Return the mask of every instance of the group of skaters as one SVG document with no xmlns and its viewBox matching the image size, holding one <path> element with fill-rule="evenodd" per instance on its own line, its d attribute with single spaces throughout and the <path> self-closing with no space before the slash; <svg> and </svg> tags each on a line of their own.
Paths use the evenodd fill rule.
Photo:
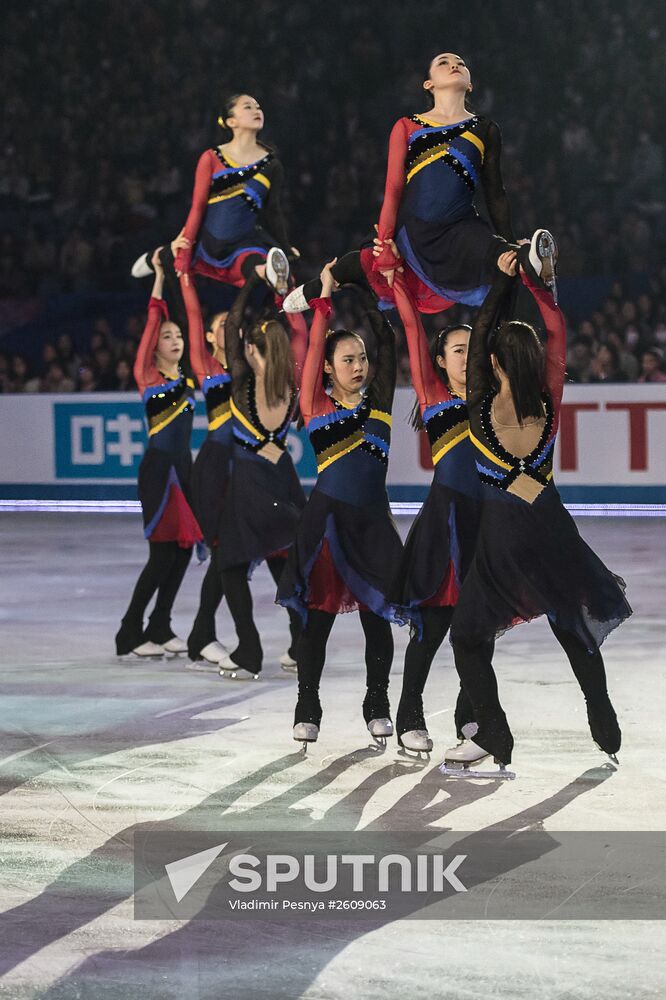
<svg viewBox="0 0 666 1000">
<path fill-rule="evenodd" d="M 326 263 L 319 277 L 295 288 L 291 267 L 299 253 L 291 246 L 281 200 L 283 169 L 274 152 L 257 138 L 265 122 L 259 103 L 247 93 L 230 97 L 219 120 L 230 139 L 200 156 L 191 209 L 183 230 L 172 243 L 137 260 L 132 273 L 154 275 L 147 320 L 134 372 L 146 409 L 149 443 L 138 474 L 148 556 L 115 640 L 118 655 L 149 656 L 183 652 L 234 680 L 259 678 L 264 653 L 254 620 L 250 584 L 253 568 L 265 561 L 276 584 L 276 601 L 289 615 L 290 644 L 279 663 L 299 677 L 292 736 L 305 744 L 318 740 L 322 718 L 320 687 L 329 636 L 337 615 L 357 610 L 365 638 L 366 685 L 361 711 L 370 734 L 381 743 L 394 734 L 406 751 L 429 752 L 433 746 L 424 715 L 423 695 L 431 664 L 446 636 L 450 635 L 460 687 L 454 716 L 459 744 L 446 752 L 447 767 L 470 775 L 478 762 L 492 756 L 503 774 L 512 757 L 513 737 L 501 703 L 492 662 L 496 637 L 514 625 L 545 614 L 584 694 L 592 738 L 610 756 L 618 752 L 622 736 L 608 692 L 600 647 L 607 634 L 631 614 L 621 579 L 609 571 L 581 538 L 552 481 L 553 454 L 565 373 L 566 333 L 556 294 L 556 242 L 546 229 L 516 241 L 501 173 L 501 137 L 496 123 L 467 109 L 470 72 L 459 55 L 442 52 L 431 61 L 423 85 L 433 104 L 428 112 L 400 118 L 391 132 L 384 200 L 376 229 L 361 248 Z M 412 424 L 428 434 L 434 470 L 431 488 L 403 546 L 392 518 L 386 490 L 396 373 L 396 339 L 387 314 L 396 309 L 405 329 L 416 401 Z M 194 548 L 210 553 L 197 615 L 186 643 L 170 628 L 173 604 Z M 329 328 L 335 291 L 344 284 L 360 297 L 374 348 L 370 359 L 364 338 L 349 330 Z M 303 422 L 317 460 L 317 482 L 306 500 L 288 450 L 286 436 L 295 418 Z M 238 287 L 233 306 L 204 325 L 196 287 L 197 274 Z M 410 627 L 401 695 L 393 723 L 389 697 L 389 678 L 394 652 L 392 623 Z M 477 308 L 473 327 L 453 324 L 428 341 L 420 315 L 442 311 L 459 302 Z M 190 444 L 196 383 L 205 397 L 209 432 L 193 465 Z M 215 613 L 224 598 L 233 619 L 238 642 L 230 654 L 216 639 Z M 545 343 L 520 314 L 525 298 L 535 301 L 545 330 Z M 482 188 L 490 221 L 478 216 L 473 197 Z M 143 618 L 154 595 L 156 599 L 146 627 Z"/>
</svg>

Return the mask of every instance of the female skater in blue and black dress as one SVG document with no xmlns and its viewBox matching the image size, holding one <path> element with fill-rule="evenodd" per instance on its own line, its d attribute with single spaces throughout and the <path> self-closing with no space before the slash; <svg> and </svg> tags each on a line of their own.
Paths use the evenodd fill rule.
<svg viewBox="0 0 666 1000">
<path fill-rule="evenodd" d="M 482 489 L 482 510 L 475 554 L 459 595 L 451 626 L 456 667 L 479 729 L 474 737 L 446 753 L 447 764 L 463 767 L 492 755 L 502 766 L 510 762 L 514 740 L 500 702 L 491 659 L 495 637 L 514 625 L 544 614 L 568 658 L 586 700 L 588 720 L 594 741 L 611 756 L 620 748 L 621 733 L 608 693 L 600 647 L 607 634 L 631 614 L 621 579 L 610 572 L 582 539 L 563 504 L 552 480 L 553 453 L 565 375 L 566 341 L 565 323 L 548 287 L 554 286 L 555 243 L 548 232 L 539 229 L 528 245 L 499 257 L 500 272 L 473 326 L 467 362 L 467 401 L 472 445 Z M 547 346 L 545 352 L 532 326 L 512 320 L 496 324 L 520 261 L 520 278 L 534 296 L 547 331 Z"/>
<path fill-rule="evenodd" d="M 255 566 L 265 560 L 276 584 L 282 571 L 286 554 L 293 542 L 305 497 L 287 447 L 288 430 L 293 419 L 307 345 L 307 329 L 302 319 L 291 342 L 282 324 L 273 317 L 245 322 L 244 315 L 250 297 L 265 279 L 264 265 L 258 267 L 242 288 L 228 315 L 225 327 L 225 346 L 228 369 L 231 376 L 232 452 L 233 471 L 217 524 L 218 558 L 225 597 L 235 624 L 238 640 L 237 648 L 221 661 L 221 675 L 236 679 L 257 678 L 262 668 L 263 649 L 253 618 L 251 597 L 248 580 Z M 300 621 L 296 612 L 289 610 L 291 641 L 288 651 L 280 657 L 280 664 L 287 669 L 295 664 L 296 643 L 300 632 Z"/>
<path fill-rule="evenodd" d="M 301 391 L 300 407 L 317 459 L 318 477 L 302 516 L 278 589 L 277 602 L 298 612 L 305 623 L 297 653 L 299 689 L 292 734 L 297 741 L 314 742 L 318 737 L 322 713 L 319 692 L 328 638 L 337 614 L 358 610 L 365 635 L 366 689 L 362 713 L 371 735 L 381 741 L 393 733 L 388 696 L 389 674 L 394 653 L 390 621 L 401 621 L 397 608 L 391 604 L 388 592 L 403 547 L 391 517 L 385 485 L 391 432 L 391 412 L 396 380 L 396 349 L 394 332 L 377 310 L 373 296 L 368 294 L 369 317 L 377 343 L 375 375 L 367 386 L 368 360 L 363 338 L 346 330 L 327 332 L 333 281 L 331 263 L 322 270 L 323 295 L 316 303 Z M 330 396 L 325 386 L 330 381 Z"/>
<path fill-rule="evenodd" d="M 488 290 L 497 258 L 513 239 L 509 206 L 501 174 L 501 134 L 495 122 L 467 110 L 466 97 L 472 88 L 470 73 L 463 60 L 453 53 L 441 53 L 431 61 L 423 87 L 432 97 L 433 107 L 429 112 L 400 118 L 391 131 L 384 199 L 377 229 L 374 251 L 368 247 L 345 255 L 332 270 L 337 283 L 369 283 L 380 301 L 388 305 L 394 301 L 392 286 L 396 268 L 404 266 L 404 281 L 420 313 L 437 313 L 456 303 L 479 306 Z M 290 293 L 285 302 L 285 311 L 305 310 L 308 302 L 321 294 L 317 278 Z M 479 217 L 474 204 L 475 193 L 482 189 L 491 224 Z"/>
<path fill-rule="evenodd" d="M 191 462 L 190 441 L 194 409 L 194 383 L 187 371 L 182 330 L 170 320 L 162 297 L 164 274 L 158 249 L 151 258 L 155 276 L 146 325 L 139 347 L 134 367 L 134 376 L 145 406 L 148 429 L 148 445 L 139 469 L 138 491 L 143 513 L 144 534 L 149 544 L 149 559 L 138 580 L 115 641 L 118 655 L 133 653 L 140 656 L 160 655 L 164 652 L 180 653 L 186 650 L 186 644 L 175 635 L 171 627 L 171 610 L 191 556 L 193 546 L 202 540 L 202 534 L 190 505 L 190 486 Z M 156 591 L 157 597 L 147 628 L 143 628 L 143 614 Z"/>
</svg>

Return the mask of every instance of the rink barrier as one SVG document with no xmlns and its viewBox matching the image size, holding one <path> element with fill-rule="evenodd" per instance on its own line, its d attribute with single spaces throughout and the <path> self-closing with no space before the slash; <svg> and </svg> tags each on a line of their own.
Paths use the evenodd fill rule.
<svg viewBox="0 0 666 1000">
<path fill-rule="evenodd" d="M 101 505 L 136 501 L 136 478 L 146 439 L 142 404 L 136 394 L 112 393 L 50 395 L 0 395 L 0 418 L 3 430 L 0 440 L 0 500 L 11 501 L 49 502 L 63 504 L 81 502 Z M 554 477 L 564 502 L 583 515 L 589 508 L 621 516 L 638 508 L 648 516 L 657 516 L 666 499 L 666 384 L 644 385 L 566 385 L 555 454 Z M 401 387 L 396 393 L 387 486 L 392 505 L 412 505 L 404 509 L 412 513 L 426 496 L 433 474 L 426 434 L 416 435 L 408 424 L 414 397 L 411 389 Z M 291 427 L 287 445 L 306 492 L 316 480 L 316 462 L 306 433 Z M 203 404 L 198 400 L 193 429 L 193 452 L 197 451 L 206 436 L 206 420 Z"/>
</svg>

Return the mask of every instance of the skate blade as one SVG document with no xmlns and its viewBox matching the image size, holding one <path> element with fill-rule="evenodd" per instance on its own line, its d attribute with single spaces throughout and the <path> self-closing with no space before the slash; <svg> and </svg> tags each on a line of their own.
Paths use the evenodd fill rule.
<svg viewBox="0 0 666 1000">
<path fill-rule="evenodd" d="M 218 663 L 214 663 L 206 660 L 199 660 L 195 661 L 190 661 L 185 664 L 185 669 L 189 671 L 218 674 L 220 669 Z"/>
<path fill-rule="evenodd" d="M 370 749 L 385 752 L 387 748 L 387 738 L 384 736 L 376 736 L 372 735 L 373 742 L 370 746 Z"/>
<path fill-rule="evenodd" d="M 429 761 L 431 757 L 431 750 L 417 750 L 402 746 L 401 745 L 398 751 L 398 755 L 401 756 L 412 759 Z"/>
<path fill-rule="evenodd" d="M 439 768 L 440 773 L 448 777 L 456 778 L 475 779 L 506 779 L 511 780 L 516 778 L 515 772 L 510 771 L 501 765 L 496 771 L 474 769 L 470 767 L 465 768 L 457 767 L 443 763 Z"/>
<path fill-rule="evenodd" d="M 154 654 L 138 654 L 133 651 L 127 654 L 117 654 L 117 659 L 121 662 L 129 663 L 146 662 L 160 662 L 168 658 L 165 653 Z"/>
<path fill-rule="evenodd" d="M 259 681 L 259 674 L 253 674 L 247 671 L 241 669 L 237 670 L 231 670 L 219 669 L 219 676 L 225 679 L 236 681 Z"/>
<path fill-rule="evenodd" d="M 297 664 L 291 665 L 280 664 L 281 670 L 286 673 L 293 676 L 298 674 L 298 670 Z"/>
</svg>

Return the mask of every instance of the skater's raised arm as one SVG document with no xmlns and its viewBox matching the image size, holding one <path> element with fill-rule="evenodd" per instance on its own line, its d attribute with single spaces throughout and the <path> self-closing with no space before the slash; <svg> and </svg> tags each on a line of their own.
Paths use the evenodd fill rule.
<svg viewBox="0 0 666 1000">
<path fill-rule="evenodd" d="M 324 387 L 323 379 L 326 337 L 328 329 L 328 322 L 332 313 L 331 298 L 322 296 L 312 302 L 315 314 L 311 328 L 303 370 L 300 392 L 300 408 L 306 426 L 314 416 L 320 415 L 330 409 L 330 401 Z"/>
<path fill-rule="evenodd" d="M 384 412 L 390 413 L 395 392 L 397 373 L 397 352 L 395 332 L 384 314 L 377 307 L 376 301 L 370 292 L 365 291 L 363 295 L 366 303 L 366 316 L 375 334 L 376 348 L 375 375 L 370 384 L 368 392 L 374 404 Z"/>
<path fill-rule="evenodd" d="M 245 357 L 243 341 L 241 335 L 243 318 L 249 297 L 262 280 L 254 270 L 239 292 L 229 313 L 225 325 L 225 344 L 227 367 L 235 383 L 246 377 L 250 371 L 250 367 Z"/>
<path fill-rule="evenodd" d="M 563 314 L 555 303 L 551 292 L 534 284 L 522 268 L 519 274 L 523 283 L 529 290 L 537 303 L 547 334 L 545 365 L 545 386 L 551 399 L 556 416 L 560 407 L 566 370 L 566 326 Z"/>
<path fill-rule="evenodd" d="M 482 180 L 486 204 L 495 232 L 509 242 L 514 241 L 508 197 L 505 190 L 501 172 L 501 135 L 500 130 L 496 123 L 490 121 L 486 140 L 482 174 Z"/>
<path fill-rule="evenodd" d="M 427 336 L 412 298 L 401 275 L 397 275 L 393 286 L 397 309 L 404 326 L 407 341 L 413 386 L 422 412 L 429 406 L 441 401 L 446 391 L 444 384 L 435 372 L 429 350 Z"/>
<path fill-rule="evenodd" d="M 147 321 L 138 348 L 133 370 L 134 378 L 141 393 L 149 386 L 159 384 L 163 379 L 155 362 L 155 352 L 158 342 L 160 330 L 162 323 L 170 318 L 163 296 L 164 274 L 162 266 L 159 260 L 159 249 L 153 254 L 152 263 L 156 273 L 148 307 Z"/>
<path fill-rule="evenodd" d="M 489 335 L 497 324 L 498 318 L 510 294 L 515 279 L 511 274 L 505 273 L 498 269 L 490 289 L 475 318 L 470 336 L 467 360 L 467 390 L 466 397 L 468 406 L 471 410 L 479 405 L 493 385 L 493 379 L 488 342 Z M 512 252 L 501 256 L 508 257 Z"/>
</svg>

